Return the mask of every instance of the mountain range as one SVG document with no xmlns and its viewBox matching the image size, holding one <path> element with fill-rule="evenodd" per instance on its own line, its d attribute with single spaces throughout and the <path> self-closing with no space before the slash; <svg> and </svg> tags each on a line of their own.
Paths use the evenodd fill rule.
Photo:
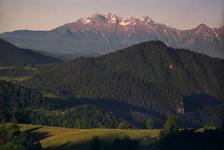
<svg viewBox="0 0 224 150">
<path fill-rule="evenodd" d="M 224 60 L 216 58 L 212 58 L 205 55 L 192 52 L 188 50 L 180 49 L 174 49 L 159 41 L 152 41 L 139 44 L 108 54 L 98 57 L 88 57 L 90 58 L 81 57 L 69 62 L 49 67 L 36 74 L 30 79 L 26 80 L 22 84 L 27 87 L 38 90 L 44 90 L 59 96 L 75 98 L 88 98 L 93 104 L 96 100 L 100 100 L 96 105 L 110 104 L 109 108 L 117 104 L 116 108 L 111 108 L 120 116 L 125 113 L 128 116 L 136 116 L 132 120 L 142 121 L 141 117 L 147 115 L 151 116 L 160 123 L 169 114 L 180 114 L 179 123 L 185 127 L 198 127 L 207 122 L 217 123 L 223 122 L 224 86 L 224 82 L 223 78 L 224 72 Z M 126 107 L 120 109 L 121 105 Z M 136 108 L 131 110 L 132 107 Z M 106 106 L 108 111 L 108 105 Z M 130 109 L 126 111 L 123 110 Z"/>
<path fill-rule="evenodd" d="M 111 14 L 104 15 L 96 13 L 88 17 L 78 19 L 77 21 L 63 25 L 54 29 L 47 31 L 40 31 L 20 30 L 9 32 L 1 33 L 0 37 L 14 44 L 19 47 L 45 51 L 45 52 L 64 55 L 71 54 L 85 55 L 98 53 L 99 54 L 103 54 L 114 51 L 116 49 L 124 48 L 131 45 L 146 41 L 154 40 L 158 40 L 162 41 L 169 46 L 176 48 L 182 48 L 189 49 L 195 52 L 202 53 L 214 57 L 224 58 L 224 26 L 220 28 L 211 28 L 204 24 L 201 24 L 192 29 L 186 30 L 181 30 L 153 21 L 149 16 L 141 17 L 132 17 L 124 18 Z"/>
</svg>

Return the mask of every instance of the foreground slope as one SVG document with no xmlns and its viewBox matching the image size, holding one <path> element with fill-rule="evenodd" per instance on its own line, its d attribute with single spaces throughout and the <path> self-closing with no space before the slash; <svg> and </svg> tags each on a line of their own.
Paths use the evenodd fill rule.
<svg viewBox="0 0 224 150">
<path fill-rule="evenodd" d="M 8 42 L 1 39 L 0 40 L 0 66 L 19 66 L 37 64 L 42 64 L 57 63 L 62 62 L 62 61 L 56 58 L 51 57 L 40 54 L 40 53 L 25 49 L 21 49 L 13 45 Z"/>
<path fill-rule="evenodd" d="M 65 150 L 72 149 L 82 150 L 84 149 L 88 150 L 90 146 L 90 142 L 92 138 L 98 136 L 105 143 L 112 142 L 114 139 L 119 138 L 124 138 L 128 136 L 131 139 L 137 140 L 143 144 L 145 139 L 145 144 L 147 144 L 147 139 L 151 137 L 158 137 L 160 131 L 159 129 L 151 130 L 128 129 L 76 129 L 60 128 L 47 126 L 29 125 L 25 124 L 21 124 L 20 126 L 22 131 L 30 131 L 34 132 L 37 136 L 41 137 L 40 140 L 41 145 L 45 148 L 57 149 L 67 149 Z"/>
<path fill-rule="evenodd" d="M 171 133 L 164 137 L 159 137 L 160 131 L 162 130 L 154 130 L 124 129 L 78 129 L 58 128 L 47 126 L 42 126 L 22 124 L 20 126 L 22 131 L 30 133 L 36 140 L 40 142 L 43 147 L 47 149 L 58 150 L 92 150 L 96 149 L 111 150 L 159 150 L 157 149 L 166 150 L 183 150 L 187 149 L 196 150 L 208 150 L 212 149 L 217 150 L 223 149 L 224 145 L 223 146 L 224 129 L 189 129 L 181 130 L 177 133 Z M 97 138 L 99 140 L 93 140 Z"/>
<path fill-rule="evenodd" d="M 153 41 L 140 44 L 112 53 L 96 58 L 78 58 L 73 61 L 53 67 L 49 68 L 45 71 L 39 73 L 31 79 L 26 81 L 24 85 L 34 88 L 47 90 L 59 95 L 77 97 L 82 97 L 99 99 L 122 102 L 145 109 L 150 112 L 150 115 L 156 117 L 156 113 L 165 116 L 171 113 L 183 114 L 180 119 L 185 126 L 189 124 L 194 125 L 201 125 L 208 121 L 222 123 L 223 108 L 224 92 L 223 82 L 224 68 L 224 60 L 212 58 L 207 56 L 191 52 L 187 50 L 181 50 L 168 47 L 160 41 Z M 207 117 L 202 113 L 206 111 L 211 113 Z"/>
</svg>

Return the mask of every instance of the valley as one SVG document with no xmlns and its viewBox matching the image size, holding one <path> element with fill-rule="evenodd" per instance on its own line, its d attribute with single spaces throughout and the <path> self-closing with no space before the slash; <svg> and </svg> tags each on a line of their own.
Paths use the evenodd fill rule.
<svg viewBox="0 0 224 150">
<path fill-rule="evenodd" d="M 20 123 L 30 123 L 63 127 L 94 128 L 116 128 L 123 123 L 132 128 L 146 128 L 146 123 L 149 118 L 153 123 L 153 128 L 161 128 L 167 116 L 174 114 L 177 116 L 177 126 L 183 128 L 188 127 L 199 128 L 205 125 L 220 127 L 223 121 L 223 88 L 223 60 L 185 50 L 177 50 L 167 46 L 163 43 L 159 41 L 152 41 L 138 44 L 106 55 L 98 57 L 81 57 L 65 63 L 59 62 L 32 64 L 34 62 L 23 64 L 19 60 L 13 59 L 14 65 L 8 59 L 8 63 L 12 66 L 7 66 L 3 63 L 0 70 L 1 80 L 5 80 L 10 82 L 0 81 L 0 88 L 2 108 L 1 116 L 1 120 L 10 121 L 16 121 Z M 13 47 L 9 43 L 7 47 Z M 25 61 L 31 58 L 23 59 Z M 92 116 L 91 120 L 88 116 Z M 17 57 L 16 53 L 13 54 Z"/>
</svg>

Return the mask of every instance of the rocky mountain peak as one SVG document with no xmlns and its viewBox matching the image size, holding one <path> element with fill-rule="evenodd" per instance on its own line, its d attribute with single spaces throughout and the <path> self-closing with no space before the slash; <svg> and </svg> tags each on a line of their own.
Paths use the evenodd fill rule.
<svg viewBox="0 0 224 150">
<path fill-rule="evenodd" d="M 42 31 L 41 33 L 32 31 L 18 31 L 10 33 L 4 33 L 1 35 L 3 39 L 9 39 L 14 42 L 20 47 L 30 48 L 35 49 L 42 49 L 48 51 L 49 49 L 56 50 L 61 52 L 65 51 L 65 46 L 61 45 L 69 45 L 66 51 L 73 51 L 81 53 L 86 52 L 92 52 L 94 49 L 94 52 L 103 54 L 116 49 L 126 47 L 138 43 L 147 41 L 158 40 L 165 42 L 168 46 L 172 46 L 178 48 L 185 48 L 190 49 L 194 51 L 206 54 L 211 56 L 216 57 L 224 58 L 223 53 L 223 47 L 224 31 L 223 27 L 221 28 L 210 28 L 205 24 L 201 24 L 193 29 L 185 30 L 180 30 L 166 25 L 161 23 L 154 22 L 149 16 L 135 17 L 120 17 L 114 14 L 109 13 L 105 14 L 95 13 L 89 16 L 81 18 L 74 22 L 63 25 L 52 30 L 44 32 L 47 35 L 43 41 Z M 27 43 L 24 43 L 24 39 L 31 39 L 35 44 L 27 47 Z M 19 42 L 17 41 L 18 35 L 22 38 Z M 47 43 L 46 44 L 46 40 L 52 41 Z M 55 47 L 55 43 L 60 45 Z M 33 36 L 30 36 L 32 32 Z M 40 41 L 44 44 L 38 42 Z"/>
<path fill-rule="evenodd" d="M 154 22 L 149 16 L 137 17 L 128 17 L 126 18 L 120 17 L 114 14 L 109 13 L 105 15 L 100 14 L 96 13 L 95 13 L 90 16 L 85 18 L 81 18 L 81 23 L 86 24 L 106 24 L 108 25 L 113 24 L 117 24 L 123 26 L 133 26 L 140 23 L 141 24 L 154 24 Z"/>
<path fill-rule="evenodd" d="M 213 31 L 205 24 L 201 24 L 199 25 L 194 29 L 196 30 L 195 33 L 197 34 L 202 33 L 206 34 L 205 33 L 213 34 Z"/>
</svg>

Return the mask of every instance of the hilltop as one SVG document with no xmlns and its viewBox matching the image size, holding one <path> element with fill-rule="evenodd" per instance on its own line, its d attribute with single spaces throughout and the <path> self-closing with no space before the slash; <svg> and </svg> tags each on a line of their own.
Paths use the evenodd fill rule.
<svg viewBox="0 0 224 150">
<path fill-rule="evenodd" d="M 180 115 L 179 122 L 181 126 L 201 126 L 205 123 L 211 121 L 220 124 L 222 120 L 223 109 L 222 109 L 224 97 L 223 93 L 223 76 L 224 72 L 223 68 L 224 60 L 213 58 L 200 54 L 194 53 L 188 50 L 174 49 L 159 41 L 153 41 L 135 45 L 125 49 L 99 57 L 85 58 L 79 58 L 70 62 L 51 67 L 37 74 L 32 79 L 24 81 L 24 85 L 36 89 L 43 89 L 51 92 L 57 95 L 67 97 L 84 98 L 95 99 L 101 100 L 106 103 L 112 101 L 121 103 L 140 108 L 126 113 L 129 117 L 131 115 L 133 120 L 142 122 L 143 119 L 137 120 L 140 116 L 144 118 L 149 115 L 153 117 L 159 125 L 164 117 L 169 114 L 176 113 Z M 210 112 L 208 117 L 204 112 Z"/>
</svg>

